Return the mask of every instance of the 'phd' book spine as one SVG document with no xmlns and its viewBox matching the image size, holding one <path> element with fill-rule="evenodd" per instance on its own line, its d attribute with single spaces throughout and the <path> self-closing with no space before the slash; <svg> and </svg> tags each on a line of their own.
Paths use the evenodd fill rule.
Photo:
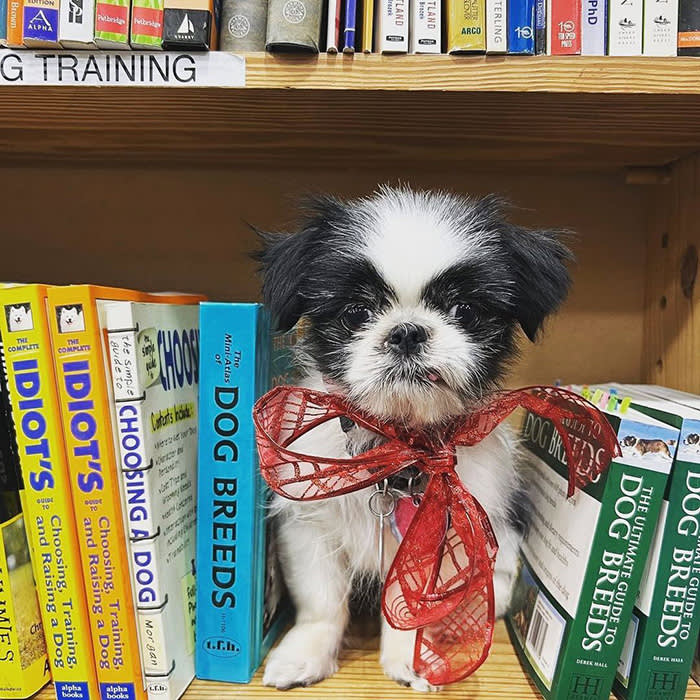
<svg viewBox="0 0 700 700">
<path fill-rule="evenodd" d="M 585 55 L 602 56 L 606 54 L 607 38 L 607 0 L 583 0 L 582 4 L 581 37 L 581 54 Z"/>
</svg>

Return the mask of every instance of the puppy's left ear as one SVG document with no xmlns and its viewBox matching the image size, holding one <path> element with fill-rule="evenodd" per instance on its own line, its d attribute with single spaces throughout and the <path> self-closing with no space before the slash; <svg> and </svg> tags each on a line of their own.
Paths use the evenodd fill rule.
<svg viewBox="0 0 700 700">
<path fill-rule="evenodd" d="M 571 278 L 566 264 L 574 260 L 573 252 L 562 242 L 567 232 L 543 230 L 532 230 L 509 225 L 505 238 L 510 254 L 510 261 L 515 278 L 515 316 L 530 341 L 535 341 L 546 317 L 558 309 L 567 296 L 571 283 Z"/>
</svg>

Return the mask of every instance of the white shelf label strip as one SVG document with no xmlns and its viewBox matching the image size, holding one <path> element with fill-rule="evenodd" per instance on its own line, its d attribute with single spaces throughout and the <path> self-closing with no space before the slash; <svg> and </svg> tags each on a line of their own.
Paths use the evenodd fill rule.
<svg viewBox="0 0 700 700">
<path fill-rule="evenodd" d="M 82 86 L 195 87 L 225 87 L 232 88 L 245 86 L 245 57 L 222 52 L 180 53 L 163 52 L 51 51 L 24 51 L 0 50 L 0 85 L 57 86 Z"/>
</svg>

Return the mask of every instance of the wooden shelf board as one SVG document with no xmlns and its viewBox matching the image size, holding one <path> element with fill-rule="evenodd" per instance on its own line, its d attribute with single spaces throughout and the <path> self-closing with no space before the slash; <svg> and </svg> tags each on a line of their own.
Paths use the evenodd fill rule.
<svg viewBox="0 0 700 700">
<path fill-rule="evenodd" d="M 0 87 L 0 161 L 5 165 L 114 165 L 292 169 L 389 168 L 402 177 L 407 170 L 439 171 L 445 168 L 520 169 L 527 171 L 611 171 L 630 166 L 663 166 L 700 148 L 700 59 L 667 59 L 568 57 L 521 57 L 379 56 L 375 55 L 299 57 L 252 54 L 248 56 L 248 88 L 230 89 L 55 87 Z"/>
<path fill-rule="evenodd" d="M 514 56 L 386 55 L 373 54 L 301 56 L 257 53 L 247 55 L 247 86 L 251 88 L 285 88 L 335 90 L 438 90 L 480 92 L 514 92 L 648 94 L 700 94 L 700 60 L 692 57 L 654 58 L 650 57 Z"/>
<path fill-rule="evenodd" d="M 309 688 L 298 688 L 283 696 L 280 692 L 261 685 L 262 670 L 258 672 L 250 685 L 240 685 L 208 682 L 195 680 L 184 696 L 182 700 L 204 700 L 234 698 L 241 700 L 259 700 L 291 697 L 295 700 L 338 698 L 344 700 L 387 700 L 416 698 L 421 696 L 413 691 L 402 687 L 384 676 L 378 662 L 377 639 L 365 639 L 343 652 L 339 671 L 335 676 Z M 522 669 L 510 642 L 503 622 L 498 622 L 491 656 L 475 675 L 463 682 L 446 687 L 437 697 L 442 700 L 536 700 L 541 697 Z M 685 700 L 700 700 L 700 688 L 690 680 Z M 50 686 L 36 696 L 37 700 L 49 700 L 55 697 Z"/>
</svg>

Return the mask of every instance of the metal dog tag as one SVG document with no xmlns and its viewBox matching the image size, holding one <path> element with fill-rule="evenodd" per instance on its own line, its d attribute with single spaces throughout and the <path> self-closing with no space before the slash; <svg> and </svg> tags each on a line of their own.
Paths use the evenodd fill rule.
<svg viewBox="0 0 700 700">
<path fill-rule="evenodd" d="M 392 515 L 396 507 L 397 496 L 395 492 L 389 488 L 388 481 L 384 480 L 381 485 L 377 484 L 374 492 L 369 496 L 368 505 L 370 511 L 377 519 L 377 539 L 378 567 L 379 573 L 382 579 L 385 575 L 384 548 L 384 527 L 387 518 Z"/>
</svg>

